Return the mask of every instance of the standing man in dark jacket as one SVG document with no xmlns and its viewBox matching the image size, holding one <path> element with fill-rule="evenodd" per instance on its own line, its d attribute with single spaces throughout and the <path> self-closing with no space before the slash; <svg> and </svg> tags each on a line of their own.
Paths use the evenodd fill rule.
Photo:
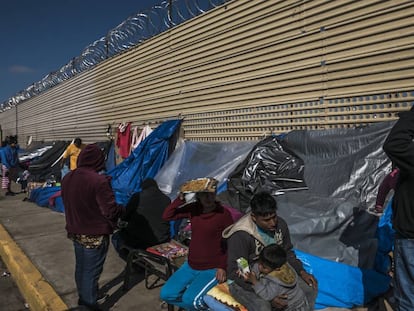
<svg viewBox="0 0 414 311">
<path fill-rule="evenodd" d="M 107 254 L 109 242 L 109 235 L 112 233 L 118 219 L 121 215 L 122 207 L 116 204 L 109 177 L 98 173 L 105 168 L 104 154 L 96 144 L 92 144 L 85 147 L 79 155 L 77 168 L 66 175 L 62 181 L 62 197 L 65 209 L 67 237 L 73 240 L 76 261 L 75 278 L 79 299 L 77 304 L 85 306 L 92 310 L 99 310 L 98 299 L 98 282 Z"/>
<path fill-rule="evenodd" d="M 112 236 L 112 243 L 121 257 L 125 259 L 127 254 L 122 253 L 122 245 L 134 248 L 145 249 L 152 246 L 166 242 L 170 240 L 170 226 L 169 221 L 162 220 L 162 216 L 165 209 L 171 202 L 170 198 L 161 191 L 154 179 L 148 178 L 143 181 L 141 185 L 142 191 L 133 194 L 126 206 L 126 210 L 125 215 L 120 219 L 127 224 Z"/>
<path fill-rule="evenodd" d="M 313 275 L 306 272 L 301 261 L 295 255 L 291 241 L 289 230 L 286 221 L 277 215 L 277 205 L 275 200 L 269 192 L 260 192 L 254 195 L 250 203 L 251 211 L 223 231 L 223 237 L 227 239 L 227 271 L 229 282 L 229 288 L 232 296 L 248 309 L 252 302 L 256 303 L 259 301 L 251 299 L 248 295 L 249 291 L 254 294 L 253 287 L 238 276 L 238 270 L 237 259 L 243 257 L 252 265 L 257 261 L 261 250 L 266 246 L 272 244 L 277 244 L 284 248 L 287 253 L 287 261 L 299 276 L 298 283 L 306 295 L 312 309 L 317 295 L 318 286 L 317 282 Z M 287 299 L 277 296 L 272 302 L 272 306 L 279 309 L 287 308 Z M 267 302 L 261 306 L 261 310 L 270 310 L 270 306 Z M 250 308 L 257 308 L 257 306 L 251 306 Z"/>
<path fill-rule="evenodd" d="M 397 305 L 397 311 L 410 311 L 414 310 L 414 141 L 414 107 L 409 111 L 399 113 L 399 119 L 390 132 L 384 144 L 383 148 L 385 152 L 391 160 L 400 170 L 399 179 L 395 191 L 392 205 L 393 213 L 393 226 L 396 232 L 394 244 L 395 276 L 395 284 L 394 293 Z"/>
</svg>

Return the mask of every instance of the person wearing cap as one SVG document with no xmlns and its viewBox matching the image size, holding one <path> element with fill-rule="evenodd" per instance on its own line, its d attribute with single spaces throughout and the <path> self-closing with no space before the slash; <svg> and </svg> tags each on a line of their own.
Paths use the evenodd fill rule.
<svg viewBox="0 0 414 311">
<path fill-rule="evenodd" d="M 79 155 L 81 151 L 84 147 L 80 138 L 75 138 L 73 142 L 66 149 L 62 156 L 61 164 L 61 168 L 63 168 L 67 158 L 69 157 L 70 161 L 69 169 L 72 170 L 76 169 L 77 165 L 77 160 Z"/>
<path fill-rule="evenodd" d="M 61 194 L 65 210 L 66 228 L 68 238 L 73 241 L 75 256 L 75 278 L 78 295 L 78 305 L 86 307 L 91 310 L 101 310 L 98 301 L 98 281 L 101 274 L 108 250 L 109 240 L 109 235 L 112 234 L 117 222 L 123 211 L 123 207 L 115 202 L 115 196 L 111 186 L 111 177 L 98 173 L 105 168 L 105 156 L 97 144 L 86 145 L 79 155 L 77 168 L 66 175 L 61 182 Z"/>
<path fill-rule="evenodd" d="M 180 192 L 178 196 L 166 209 L 163 214 L 163 219 L 168 221 L 186 218 L 190 219 L 192 232 L 189 248 L 188 260 L 171 276 L 161 289 L 160 298 L 169 304 L 178 306 L 186 310 L 198 310 L 207 308 L 203 299 L 205 293 L 214 286 L 219 283 L 225 282 L 227 278 L 226 271 L 227 257 L 222 232 L 225 228 L 233 223 L 232 217 L 230 213 L 220 202 L 216 200 L 216 194 L 217 180 L 209 178 L 206 186 L 196 191 L 196 202 L 186 203 L 183 192 Z"/>
<path fill-rule="evenodd" d="M 258 192 L 252 198 L 250 202 L 251 211 L 246 214 L 233 225 L 230 226 L 223 231 L 223 238 L 227 239 L 228 255 L 227 269 L 229 288 L 230 292 L 233 297 L 248 309 L 254 309 L 258 307 L 250 304 L 257 301 L 245 294 L 250 292 L 254 294 L 252 285 L 240 278 L 238 272 L 237 259 L 244 258 L 252 265 L 256 262 L 259 257 L 260 251 L 266 246 L 272 244 L 277 244 L 283 247 L 287 253 L 287 261 L 291 267 L 295 270 L 299 277 L 297 282 L 306 295 L 312 309 L 317 295 L 318 284 L 314 276 L 306 272 L 301 261 L 295 255 L 291 241 L 289 230 L 286 221 L 277 215 L 277 202 L 269 192 Z M 270 302 L 275 309 L 284 309 L 288 308 L 287 298 L 278 296 Z M 265 302 L 260 310 L 271 310 L 271 305 Z"/>
</svg>

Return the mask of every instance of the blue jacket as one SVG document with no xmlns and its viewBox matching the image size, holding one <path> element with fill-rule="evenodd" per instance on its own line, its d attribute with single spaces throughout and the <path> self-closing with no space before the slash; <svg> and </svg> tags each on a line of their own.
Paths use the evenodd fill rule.
<svg viewBox="0 0 414 311">
<path fill-rule="evenodd" d="M 4 165 L 9 169 L 18 165 L 18 151 L 19 147 L 17 145 L 14 147 L 9 146 L 11 145 L 7 145 L 7 146 L 0 148 L 0 152 L 1 162 Z"/>
</svg>

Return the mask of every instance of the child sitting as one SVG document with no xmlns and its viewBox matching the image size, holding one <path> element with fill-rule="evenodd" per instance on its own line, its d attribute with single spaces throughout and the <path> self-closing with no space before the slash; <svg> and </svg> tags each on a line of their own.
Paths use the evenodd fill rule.
<svg viewBox="0 0 414 311">
<path fill-rule="evenodd" d="M 265 300 L 269 302 L 269 310 L 271 310 L 270 302 L 276 297 L 287 299 L 287 306 L 283 311 L 309 311 L 310 309 L 308 302 L 304 293 L 297 283 L 298 276 L 294 269 L 287 263 L 287 255 L 285 250 L 280 246 L 276 244 L 270 244 L 261 251 L 258 262 L 254 264 L 250 272 L 240 273 L 246 282 L 250 282 L 253 286 L 253 289 L 259 299 Z M 257 305 L 263 305 L 261 302 Z M 250 311 L 257 311 L 255 310 L 249 310 Z"/>
<path fill-rule="evenodd" d="M 225 282 L 227 278 L 226 271 L 227 254 L 222 236 L 222 231 L 233 223 L 231 214 L 216 198 L 216 192 L 218 181 L 212 178 L 191 181 L 181 186 L 179 196 L 163 211 L 163 219 L 167 221 L 182 219 L 191 219 L 191 237 L 189 248 L 188 260 L 173 274 L 163 286 L 160 293 L 161 299 L 169 304 L 177 306 L 188 311 L 208 309 L 202 297 L 216 284 Z M 195 202 L 192 198 L 194 195 L 189 196 L 187 191 L 194 193 Z"/>
</svg>

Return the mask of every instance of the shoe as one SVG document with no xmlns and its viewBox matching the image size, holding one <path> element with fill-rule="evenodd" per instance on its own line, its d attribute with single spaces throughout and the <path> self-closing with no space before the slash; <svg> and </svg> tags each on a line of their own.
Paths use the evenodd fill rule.
<svg viewBox="0 0 414 311">
<path fill-rule="evenodd" d="M 109 294 L 103 293 L 105 294 L 98 295 L 97 303 L 100 304 L 104 303 L 107 299 L 109 296 Z"/>
<path fill-rule="evenodd" d="M 82 308 L 87 310 L 90 311 L 102 311 L 102 310 L 97 302 L 95 305 L 91 305 L 86 303 L 79 299 L 78 300 L 78 308 Z"/>
<path fill-rule="evenodd" d="M 4 194 L 7 196 L 13 196 L 16 194 L 13 192 L 9 191 Z"/>
</svg>

